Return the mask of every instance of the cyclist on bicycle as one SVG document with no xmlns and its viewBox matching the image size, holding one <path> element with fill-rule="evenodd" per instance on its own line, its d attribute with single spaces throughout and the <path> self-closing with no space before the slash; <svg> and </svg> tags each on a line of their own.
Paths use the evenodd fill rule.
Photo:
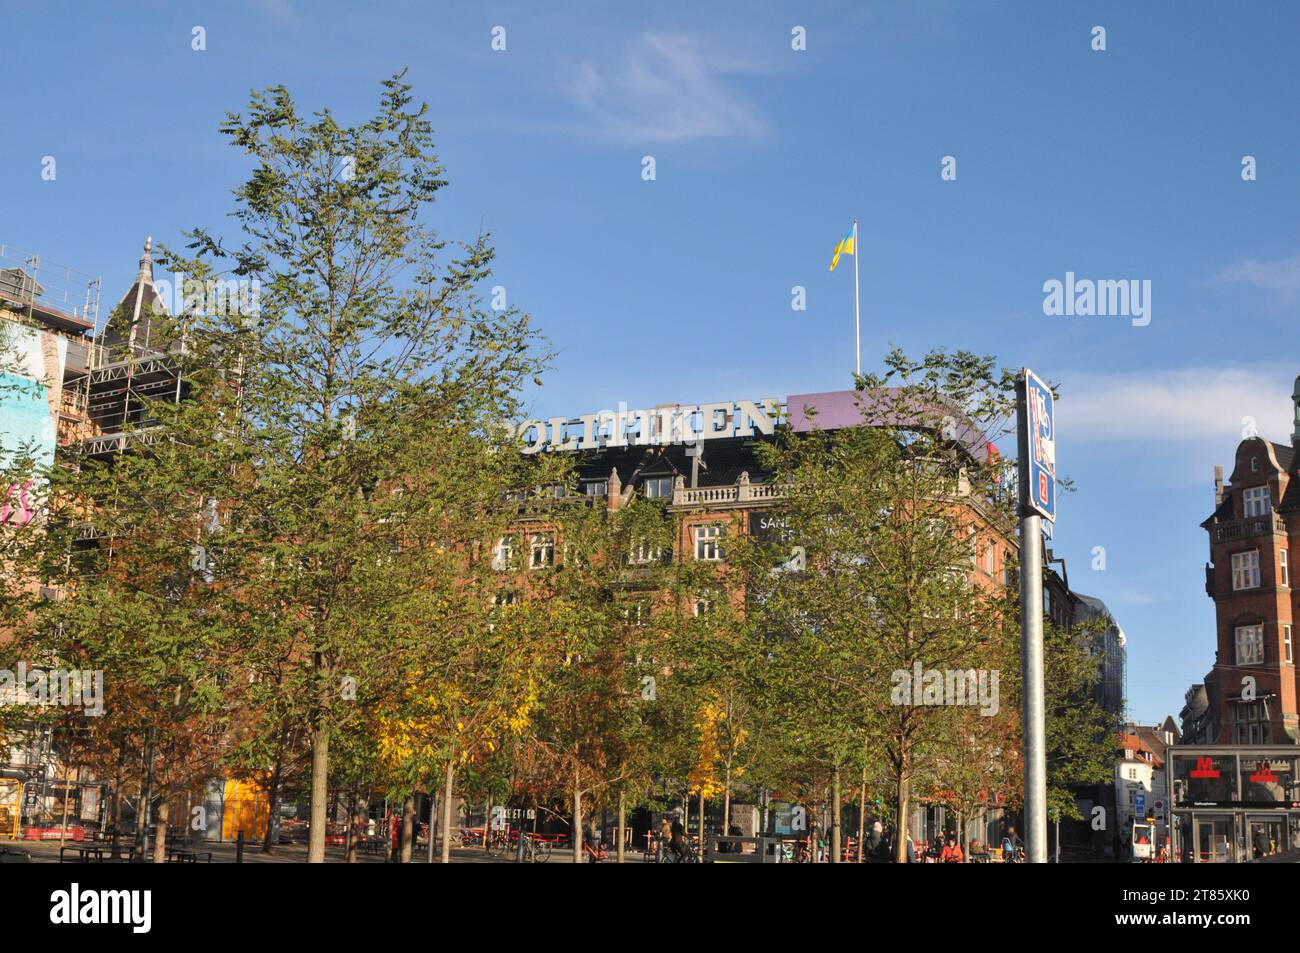
<svg viewBox="0 0 1300 953">
<path fill-rule="evenodd" d="M 669 849 L 676 862 L 686 862 L 689 851 L 689 846 L 686 840 L 684 828 L 680 820 L 674 818 L 671 823 L 670 830 Z"/>
</svg>

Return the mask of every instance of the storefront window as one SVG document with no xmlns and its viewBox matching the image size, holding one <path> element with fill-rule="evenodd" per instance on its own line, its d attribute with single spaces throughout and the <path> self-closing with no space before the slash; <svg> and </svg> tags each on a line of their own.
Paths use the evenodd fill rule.
<svg viewBox="0 0 1300 953">
<path fill-rule="evenodd" d="M 1243 792 L 1242 801 L 1265 804 L 1288 804 L 1300 797 L 1295 790 L 1297 759 L 1293 757 L 1265 757 L 1255 758 L 1243 753 L 1241 757 L 1241 768 Z"/>
<path fill-rule="evenodd" d="M 1173 773 L 1177 803 L 1193 804 L 1227 804 L 1237 800 L 1236 791 L 1236 759 L 1234 755 L 1214 754 L 1176 755 L 1173 759 Z"/>
</svg>

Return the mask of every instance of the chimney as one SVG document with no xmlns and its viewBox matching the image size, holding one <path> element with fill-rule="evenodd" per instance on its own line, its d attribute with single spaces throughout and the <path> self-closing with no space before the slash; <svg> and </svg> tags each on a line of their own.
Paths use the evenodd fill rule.
<svg viewBox="0 0 1300 953">
<path fill-rule="evenodd" d="M 1214 469 L 1215 499 L 1216 507 L 1222 504 L 1224 497 L 1223 468 L 1221 465 L 1216 465 Z"/>
</svg>

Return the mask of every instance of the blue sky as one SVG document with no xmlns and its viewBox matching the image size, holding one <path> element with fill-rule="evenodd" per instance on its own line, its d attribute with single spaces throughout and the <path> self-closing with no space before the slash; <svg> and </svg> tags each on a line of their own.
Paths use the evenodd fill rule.
<svg viewBox="0 0 1300 953">
<path fill-rule="evenodd" d="M 452 239 L 492 230 L 510 302 L 528 310 L 559 352 L 555 370 L 531 400 L 537 415 L 574 414 L 628 404 L 787 395 L 849 386 L 853 359 L 852 269 L 826 272 L 831 251 L 854 217 L 861 219 L 864 366 L 874 368 L 891 343 L 917 354 L 939 345 L 991 353 L 1060 384 L 1058 465 L 1080 488 L 1062 499 L 1054 549 L 1066 557 L 1073 588 L 1105 599 L 1128 634 L 1130 714 L 1147 722 L 1174 712 L 1214 660 L 1213 609 L 1202 588 L 1214 463 L 1229 464 L 1246 415 L 1271 439 L 1288 440 L 1291 382 L 1300 370 L 1300 171 L 1293 46 L 1300 13 L 1284 4 L 1142 3 L 656 3 L 651 5 L 234 0 L 226 5 L 149 2 L 91 5 L 51 0 L 6 11 L 6 147 L 0 151 L 0 240 L 104 278 L 106 306 L 127 289 L 145 235 L 170 243 L 195 224 L 220 228 L 246 164 L 215 130 L 225 111 L 242 109 L 251 88 L 284 82 L 304 108 L 332 107 L 344 121 L 368 116 L 380 79 L 405 66 L 420 98 L 427 99 L 449 181 L 433 220 Z M 1042 283 L 1070 271 L 1083 278 L 1151 280 L 1151 325 L 1134 328 L 1127 318 L 1044 316 Z M 1256 157 L 1258 180 L 1242 181 L 1242 156 Z M 793 286 L 807 288 L 807 311 L 791 310 Z M 792 27 L 806 27 L 807 51 L 791 50 Z M 1090 569 L 1092 547 L 1106 547 L 1106 571 Z M 506 27 L 506 51 L 491 50 L 491 28 Z M 1106 27 L 1106 51 L 1090 49 L 1093 26 Z M 940 180 L 945 155 L 957 159 L 956 181 Z M 40 178 L 45 155 L 57 159 L 56 181 Z M 655 156 L 657 179 L 641 180 L 644 155 Z M 205 27 L 206 51 L 191 50 L 193 27 Z"/>
</svg>

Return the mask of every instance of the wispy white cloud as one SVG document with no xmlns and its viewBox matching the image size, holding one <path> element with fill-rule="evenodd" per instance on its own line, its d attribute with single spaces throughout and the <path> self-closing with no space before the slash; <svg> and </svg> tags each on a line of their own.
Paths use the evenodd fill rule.
<svg viewBox="0 0 1300 953">
<path fill-rule="evenodd" d="M 567 79 L 564 90 L 585 117 L 587 131 L 619 142 L 642 143 L 678 142 L 729 137 L 754 141 L 766 137 L 770 127 L 760 107 L 734 88 L 734 77 L 766 73 L 770 70 L 755 59 L 711 46 L 704 38 L 695 35 L 647 32 L 605 61 L 587 60 L 579 63 Z"/>
<path fill-rule="evenodd" d="M 251 4 L 273 19 L 290 26 L 299 26 L 302 21 L 291 0 L 251 0 Z"/>
<path fill-rule="evenodd" d="M 1300 252 L 1290 257 L 1272 261 L 1249 259 L 1236 263 L 1220 271 L 1215 277 L 1216 282 L 1228 284 L 1241 284 L 1274 294 L 1281 302 L 1290 303 L 1300 298 Z"/>
<path fill-rule="evenodd" d="M 1241 436 L 1251 417 L 1259 435 L 1278 441 L 1287 441 L 1291 432 L 1291 394 L 1293 382 L 1300 365 L 1261 365 L 1214 370 L 1138 371 L 1121 375 L 1063 374 L 1057 413 L 1059 431 L 1073 440 L 1097 442 L 1129 441 L 1198 442 L 1213 438 L 1220 450 L 1226 440 L 1229 450 Z"/>
</svg>

